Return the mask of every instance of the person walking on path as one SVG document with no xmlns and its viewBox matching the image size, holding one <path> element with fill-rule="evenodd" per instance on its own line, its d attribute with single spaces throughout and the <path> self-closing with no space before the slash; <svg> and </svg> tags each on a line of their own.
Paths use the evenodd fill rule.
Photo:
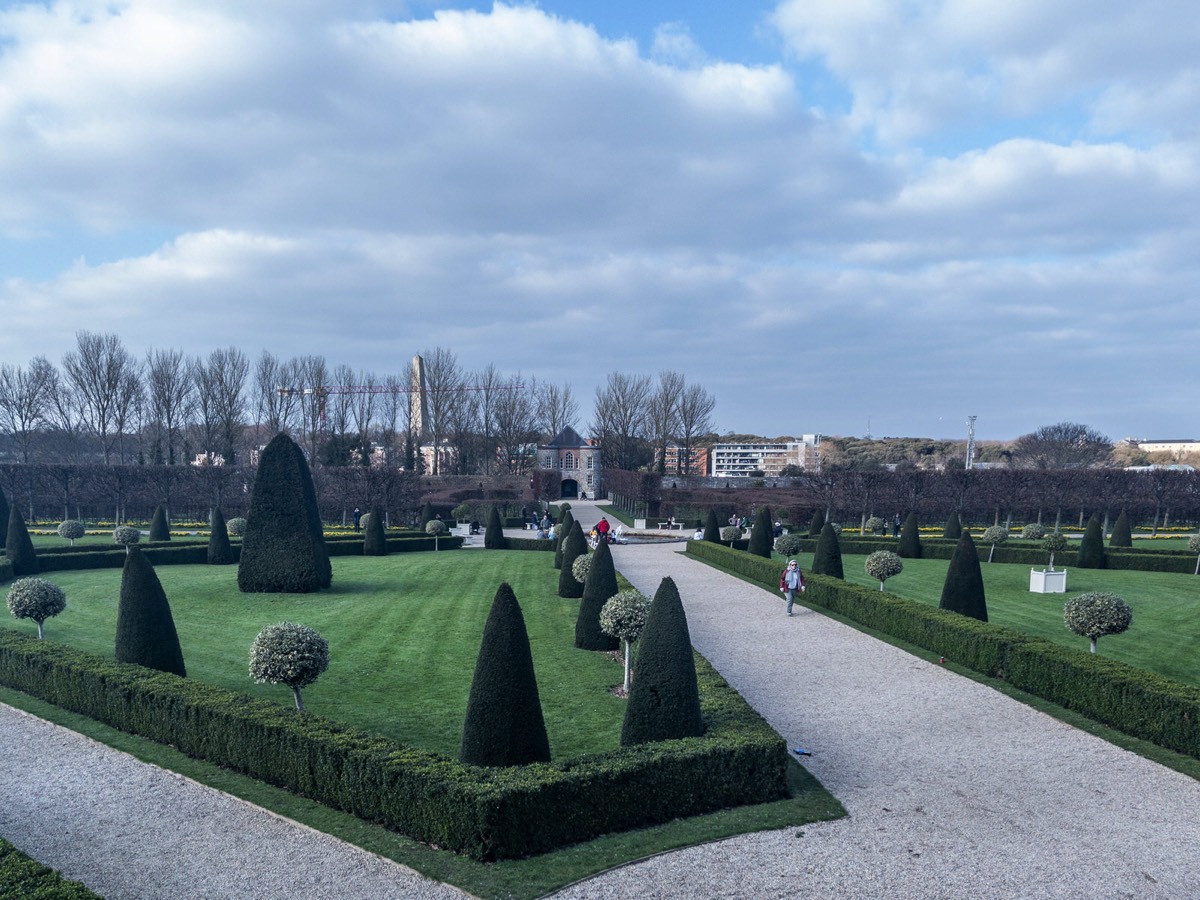
<svg viewBox="0 0 1200 900">
<path fill-rule="evenodd" d="M 788 562 L 786 567 L 781 574 L 779 586 L 780 590 L 784 595 L 786 602 L 786 613 L 789 617 L 793 615 L 793 605 L 797 591 L 802 593 L 806 591 L 806 582 L 797 561 L 793 559 Z"/>
</svg>

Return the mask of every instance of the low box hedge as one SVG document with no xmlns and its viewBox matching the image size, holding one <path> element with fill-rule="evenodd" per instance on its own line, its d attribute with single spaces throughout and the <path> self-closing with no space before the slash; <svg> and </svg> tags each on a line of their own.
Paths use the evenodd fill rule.
<svg viewBox="0 0 1200 900">
<path fill-rule="evenodd" d="M 68 880 L 52 869 L 28 857 L 11 844 L 0 838 L 0 896 L 12 900 L 23 898 L 30 900 L 102 900 L 97 895 L 80 883 Z"/>
<path fill-rule="evenodd" d="M 444 756 L 412 748 L 280 705 L 176 676 L 118 662 L 0 628 L 0 683 L 120 729 L 175 746 L 184 752 L 286 788 L 427 842 L 482 860 L 530 856 L 600 835 L 738 805 L 770 801 L 786 796 L 786 744 L 700 656 L 696 660 L 707 733 L 702 737 L 660 742 L 546 764 L 494 769 L 467 766 Z"/>
<path fill-rule="evenodd" d="M 810 574 L 805 600 L 840 616 L 942 656 L 982 674 L 1003 679 L 1021 690 L 1071 709 L 1108 726 L 1182 754 L 1200 758 L 1200 689 L 1097 655 L 1057 645 L 1010 628 L 987 623 L 829 577 Z M 740 575 L 774 593 L 777 589 L 781 561 L 767 560 L 709 542 L 691 541 L 686 552 Z"/>
</svg>

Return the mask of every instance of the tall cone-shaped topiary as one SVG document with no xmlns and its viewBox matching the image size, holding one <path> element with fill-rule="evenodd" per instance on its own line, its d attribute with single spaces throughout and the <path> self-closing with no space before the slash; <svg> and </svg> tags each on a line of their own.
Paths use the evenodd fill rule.
<svg viewBox="0 0 1200 900">
<path fill-rule="evenodd" d="M 572 565 L 577 557 L 587 552 L 587 543 L 581 528 L 578 523 L 572 522 L 569 532 L 562 546 L 562 555 L 558 589 L 558 596 L 565 598 L 582 598 L 584 585 L 577 581 L 572 572 Z"/>
<path fill-rule="evenodd" d="M 662 579 L 651 604 L 646 623 L 639 639 L 632 686 L 621 731 L 621 746 L 627 746 L 648 742 L 703 735 L 704 731 L 693 652 L 686 617 L 676 585 L 670 577 Z"/>
<path fill-rule="evenodd" d="M 957 541 L 962 536 L 962 524 L 957 510 L 953 510 L 949 515 L 943 529 L 943 538 Z"/>
<path fill-rule="evenodd" d="M 976 546 L 969 534 L 963 534 L 957 544 L 948 567 L 939 605 L 941 609 L 949 610 L 986 622 L 988 618 L 983 581 Z"/>
<path fill-rule="evenodd" d="M 811 571 L 815 574 L 844 579 L 844 572 L 839 537 L 831 523 L 825 523 L 822 529 L 816 545 Z"/>
<path fill-rule="evenodd" d="M 619 639 L 604 632 L 600 623 L 600 612 L 604 605 L 619 589 L 610 547 L 606 542 L 601 542 L 595 551 L 583 587 L 582 598 L 575 628 L 575 648 L 596 651 L 606 651 L 618 649 Z"/>
<path fill-rule="evenodd" d="M 462 763 L 480 766 L 515 766 L 538 762 L 549 762 L 551 758 L 527 632 L 520 606 L 510 585 L 502 582 L 495 596 L 484 630 L 467 704 L 459 757 Z"/>
<path fill-rule="evenodd" d="M 229 539 L 226 520 L 221 508 L 217 507 L 213 511 L 210 524 L 210 537 L 207 549 L 207 563 L 211 565 L 225 565 L 232 564 L 235 560 L 234 554 Z"/>
<path fill-rule="evenodd" d="M 1113 526 L 1109 541 L 1109 548 L 1132 548 L 1132 536 L 1130 523 L 1126 511 L 1122 510 Z"/>
<path fill-rule="evenodd" d="M 484 537 L 484 549 L 507 549 L 507 540 L 504 535 L 500 516 L 497 508 L 493 507 L 489 514 Z"/>
<path fill-rule="evenodd" d="M 244 534 L 238 573 L 238 586 L 244 592 L 284 592 L 311 593 L 331 586 L 332 572 L 319 515 L 311 473 L 301 450 L 290 437 L 280 432 L 261 453 Z"/>
<path fill-rule="evenodd" d="M 431 503 L 427 501 L 422 507 L 420 512 L 419 529 L 424 534 L 427 523 L 435 518 L 434 510 Z"/>
<path fill-rule="evenodd" d="M 902 558 L 922 558 L 922 549 L 919 532 L 919 525 L 916 513 L 910 513 L 905 520 L 901 531 L 897 553 Z"/>
<path fill-rule="evenodd" d="M 818 537 L 825 523 L 825 515 L 823 509 L 818 509 L 814 511 L 809 527 L 809 537 Z"/>
<path fill-rule="evenodd" d="M 0 550 L 6 546 L 7 532 L 7 526 L 10 516 L 10 510 L 8 502 L 2 489 L 0 489 L 0 523 L 4 523 L 4 527 L 0 529 Z"/>
<path fill-rule="evenodd" d="M 384 519 L 381 508 L 372 507 L 364 534 L 363 556 L 385 556 L 389 553 L 384 526 Z"/>
<path fill-rule="evenodd" d="M 771 558 L 774 540 L 773 533 L 773 525 L 770 508 L 765 506 L 759 508 L 754 521 L 748 546 L 748 552 L 767 559 Z"/>
<path fill-rule="evenodd" d="M 148 540 L 151 542 L 162 542 L 171 540 L 169 521 L 164 506 L 160 504 L 156 508 L 152 516 L 149 531 Z"/>
<path fill-rule="evenodd" d="M 554 561 L 554 566 L 557 570 L 563 568 L 563 548 L 574 521 L 572 513 L 569 510 L 562 515 L 555 529 L 555 537 L 556 547 Z M 569 572 L 569 564 L 567 568 Z"/>
<path fill-rule="evenodd" d="M 9 514 L 6 537 L 5 554 L 12 564 L 14 578 L 39 574 L 40 565 L 23 517 L 16 506 L 11 506 Z"/>
<path fill-rule="evenodd" d="M 115 647 L 117 661 L 136 664 L 181 676 L 186 676 L 181 648 L 167 597 L 153 568 L 139 548 L 133 547 L 126 557 L 123 570 L 117 618 Z"/>
<path fill-rule="evenodd" d="M 703 540 L 707 542 L 718 543 L 722 543 L 720 535 L 720 527 L 718 523 L 716 514 L 714 509 L 710 507 L 706 516 L 703 535 Z"/>
<path fill-rule="evenodd" d="M 1078 550 L 1076 560 L 1076 567 L 1083 568 L 1102 569 L 1106 568 L 1107 560 L 1103 544 L 1103 537 L 1102 524 L 1099 514 L 1095 513 L 1090 518 Z"/>
</svg>

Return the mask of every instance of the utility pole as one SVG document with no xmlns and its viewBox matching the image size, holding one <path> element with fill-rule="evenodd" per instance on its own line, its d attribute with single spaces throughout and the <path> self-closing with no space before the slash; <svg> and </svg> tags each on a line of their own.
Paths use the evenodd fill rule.
<svg viewBox="0 0 1200 900">
<path fill-rule="evenodd" d="M 967 418 L 968 434 L 966 454 L 965 469 L 969 470 L 973 467 L 975 451 L 975 434 L 974 427 L 977 416 L 970 414 Z"/>
</svg>

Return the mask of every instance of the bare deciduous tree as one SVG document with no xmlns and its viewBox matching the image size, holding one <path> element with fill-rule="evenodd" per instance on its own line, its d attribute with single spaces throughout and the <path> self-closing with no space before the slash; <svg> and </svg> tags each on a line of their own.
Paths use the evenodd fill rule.
<svg viewBox="0 0 1200 900">
<path fill-rule="evenodd" d="M 667 445 L 674 440 L 679 430 L 679 407 L 685 387 L 685 379 L 681 373 L 671 370 L 665 370 L 659 373 L 658 383 L 648 400 L 646 418 L 649 434 L 655 448 L 657 459 L 656 467 L 659 474 L 665 474 L 666 455 Z"/>
<path fill-rule="evenodd" d="M 109 464 L 119 436 L 118 422 L 126 420 L 134 398 L 131 388 L 136 387 L 137 363 L 125 348 L 118 336 L 113 334 L 96 334 L 82 330 L 76 333 L 77 348 L 65 354 L 63 362 L 67 377 L 75 391 L 82 422 L 97 440 L 104 463 Z"/>
<path fill-rule="evenodd" d="M 564 428 L 571 425 L 577 420 L 579 413 L 578 402 L 574 399 L 570 383 L 562 386 L 545 382 L 540 384 L 534 381 L 534 390 L 538 426 L 547 438 L 553 438 Z"/>
<path fill-rule="evenodd" d="M 461 398 L 463 383 L 463 373 L 453 352 L 441 347 L 426 351 L 423 355 L 425 363 L 427 405 L 430 422 L 424 424 L 434 446 L 433 463 L 433 474 L 441 474 L 441 446 L 443 438 L 449 433 L 451 424 L 449 420 L 455 413 L 456 400 Z"/>
<path fill-rule="evenodd" d="M 715 398 L 699 384 L 692 384 L 685 387 L 680 398 L 678 409 L 679 422 L 677 440 L 680 445 L 679 464 L 678 474 L 685 475 L 692 474 L 692 451 L 698 438 L 713 431 L 712 413 L 715 407 Z"/>
<path fill-rule="evenodd" d="M 23 463 L 29 463 L 32 439 L 37 429 L 47 424 L 53 412 L 53 393 L 57 384 L 57 375 L 52 364 L 42 356 L 36 356 L 27 369 L 8 364 L 0 364 L 0 423 L 13 437 L 21 453 Z"/>
<path fill-rule="evenodd" d="M 179 461 L 176 450 L 181 447 L 183 429 L 187 422 L 194 400 L 194 388 L 191 369 L 182 351 L 172 350 L 153 350 L 148 353 L 145 366 L 147 386 L 147 413 L 150 426 L 159 451 L 152 461 L 175 465 Z"/>
<path fill-rule="evenodd" d="M 633 376 L 618 372 L 609 373 L 605 386 L 596 387 L 592 427 L 592 435 L 600 440 L 603 466 L 609 468 L 635 470 L 645 462 L 648 406 L 651 392 L 651 380 L 649 376 Z"/>
</svg>

